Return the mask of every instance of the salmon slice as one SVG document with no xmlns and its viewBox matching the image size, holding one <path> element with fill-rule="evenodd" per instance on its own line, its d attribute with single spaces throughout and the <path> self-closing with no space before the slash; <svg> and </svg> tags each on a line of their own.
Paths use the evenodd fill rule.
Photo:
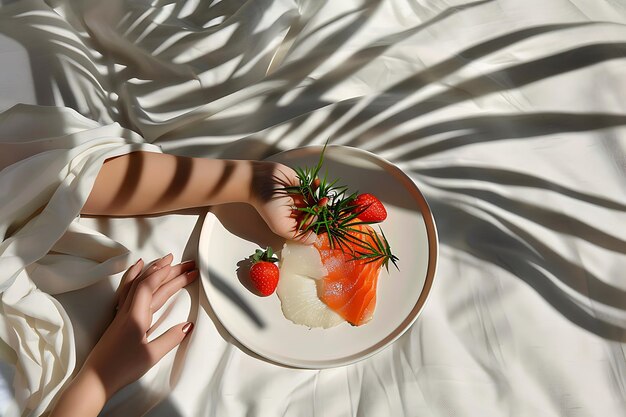
<svg viewBox="0 0 626 417">
<path fill-rule="evenodd" d="M 382 261 L 367 262 L 363 260 L 354 260 L 349 250 L 339 248 L 335 241 L 332 248 L 327 233 L 320 234 L 314 246 L 318 251 L 323 265 L 328 273 L 318 283 L 317 287 L 319 299 L 344 319 L 353 325 L 359 326 L 370 321 L 373 315 L 376 303 L 376 296 L 377 282 L 382 265 Z M 370 226 L 366 225 L 354 226 L 361 232 L 354 232 L 352 235 L 373 245 L 372 233 L 376 233 Z M 349 243 L 348 247 L 354 251 L 363 250 L 353 243 Z"/>
</svg>

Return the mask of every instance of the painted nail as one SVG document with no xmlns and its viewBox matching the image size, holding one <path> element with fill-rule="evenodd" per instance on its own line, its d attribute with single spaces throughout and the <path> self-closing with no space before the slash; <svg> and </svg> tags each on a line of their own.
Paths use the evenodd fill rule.
<svg viewBox="0 0 626 417">
<path fill-rule="evenodd" d="M 185 324 L 182 329 L 182 332 L 186 334 L 190 332 L 193 328 L 193 323 L 189 322 Z"/>
</svg>

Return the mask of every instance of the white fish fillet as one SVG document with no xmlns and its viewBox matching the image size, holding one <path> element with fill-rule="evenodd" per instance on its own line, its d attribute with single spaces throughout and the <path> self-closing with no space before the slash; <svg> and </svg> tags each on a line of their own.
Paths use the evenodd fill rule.
<svg viewBox="0 0 626 417">
<path fill-rule="evenodd" d="M 288 242 L 284 246 L 281 253 L 280 272 L 280 277 L 277 289 L 277 294 L 281 302 L 282 311 L 286 318 L 295 323 L 311 327 L 331 328 L 345 321 L 342 317 L 332 310 L 317 297 L 317 281 L 328 275 L 321 261 L 318 250 L 313 247 L 292 242 Z"/>
</svg>

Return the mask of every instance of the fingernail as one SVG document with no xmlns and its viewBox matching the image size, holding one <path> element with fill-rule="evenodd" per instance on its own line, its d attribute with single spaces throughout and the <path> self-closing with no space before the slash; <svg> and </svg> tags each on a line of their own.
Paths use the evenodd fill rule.
<svg viewBox="0 0 626 417">
<path fill-rule="evenodd" d="M 187 265 L 191 263 L 193 263 L 196 261 L 192 260 L 189 260 L 182 262 L 181 265 Z"/>
<path fill-rule="evenodd" d="M 135 265 L 137 265 L 142 262 L 142 258 L 140 258 L 136 261 Z"/>
<path fill-rule="evenodd" d="M 168 258 L 167 257 L 172 255 L 171 251 L 170 253 L 167 254 L 161 258 L 161 260 L 166 259 L 164 258 Z"/>
<path fill-rule="evenodd" d="M 193 328 L 193 323 L 189 322 L 185 324 L 182 329 L 182 332 L 186 334 L 190 332 Z"/>
<path fill-rule="evenodd" d="M 195 275 L 199 272 L 197 271 L 199 270 L 196 269 L 186 272 L 186 275 L 189 276 Z"/>
</svg>

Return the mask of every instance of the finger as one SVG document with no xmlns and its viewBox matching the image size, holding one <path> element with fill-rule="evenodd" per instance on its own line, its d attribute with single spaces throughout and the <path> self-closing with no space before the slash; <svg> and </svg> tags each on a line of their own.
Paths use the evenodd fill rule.
<svg viewBox="0 0 626 417">
<path fill-rule="evenodd" d="M 292 196 L 294 206 L 298 208 L 301 208 L 308 207 L 308 205 L 306 201 L 302 195 L 300 194 L 296 194 Z"/>
<path fill-rule="evenodd" d="M 318 220 L 318 216 L 310 213 L 301 213 L 299 217 L 296 218 L 297 225 L 295 231 L 296 235 L 298 234 L 307 232 L 310 229 L 312 229 L 312 225 Z"/>
<path fill-rule="evenodd" d="M 148 288 L 154 293 L 159 287 L 170 275 L 171 271 L 173 267 L 170 265 L 166 265 L 161 268 L 145 276 L 138 285 L 144 287 Z"/>
<path fill-rule="evenodd" d="M 127 312 L 130 310 L 130 307 L 136 291 L 137 286 L 140 281 L 139 277 L 138 279 L 134 279 L 132 283 L 130 283 L 130 287 L 128 293 L 125 298 L 123 303 L 122 303 L 118 309 L 118 311 L 122 311 Z"/>
<path fill-rule="evenodd" d="M 279 177 L 285 181 L 290 185 L 299 185 L 299 179 L 297 173 L 292 169 L 284 165 L 278 164 L 276 170 L 276 176 Z"/>
<path fill-rule="evenodd" d="M 123 307 L 126 312 L 135 309 L 139 297 L 139 306 L 145 306 L 146 312 L 150 304 L 150 300 L 154 292 L 168 275 L 171 268 L 168 264 L 158 270 L 154 264 L 139 278 L 134 280 Z M 139 296 L 140 292 L 143 293 L 141 297 Z"/>
<path fill-rule="evenodd" d="M 121 280 L 117 290 L 117 301 L 116 305 L 118 310 L 123 304 L 126 298 L 131 287 L 132 281 L 139 276 L 143 268 L 144 263 L 141 257 L 136 263 L 126 270 Z"/>
<path fill-rule="evenodd" d="M 159 361 L 169 352 L 183 341 L 185 337 L 193 330 L 193 323 L 188 322 L 186 323 L 181 323 L 169 329 L 164 333 L 148 344 L 148 348 L 150 353 L 150 357 L 153 365 Z"/>
<path fill-rule="evenodd" d="M 146 278 L 153 273 L 167 265 L 171 265 L 173 259 L 173 255 L 171 253 L 153 261 L 148 268 L 147 267 L 138 279 L 142 280 Z"/>
<path fill-rule="evenodd" d="M 149 275 L 156 271 L 157 271 L 167 265 L 171 264 L 173 259 L 174 259 L 173 255 L 170 253 L 163 257 L 155 260 L 151 262 L 149 266 L 143 272 L 139 278 L 139 280 L 143 280 Z"/>
<path fill-rule="evenodd" d="M 195 280 L 199 275 L 197 269 L 180 274 L 171 280 L 164 283 L 157 289 L 152 298 L 152 302 L 150 308 L 152 311 L 156 311 L 160 309 L 170 297 L 177 293 L 181 289 Z"/>
<path fill-rule="evenodd" d="M 159 269 L 166 265 L 170 265 L 173 260 L 173 256 L 172 253 L 168 253 L 168 254 L 159 259 L 158 259 L 154 261 L 153 262 L 151 266 L 155 266 L 156 269 Z"/>
<path fill-rule="evenodd" d="M 173 266 L 172 266 L 169 274 L 162 283 L 162 285 L 181 275 L 194 269 L 195 267 L 195 261 L 189 260 Z"/>
<path fill-rule="evenodd" d="M 296 228 L 293 234 L 292 240 L 300 242 L 304 244 L 313 244 L 317 239 L 317 235 L 312 225 L 317 221 L 318 217 L 311 215 L 304 215 L 306 216 L 301 216 L 298 220 Z"/>
<path fill-rule="evenodd" d="M 120 291 L 126 284 L 137 276 L 138 276 L 142 269 L 138 267 L 143 265 L 143 259 L 139 258 L 136 262 L 129 267 L 127 269 L 124 273 L 120 282 L 118 286 L 118 291 Z"/>
<path fill-rule="evenodd" d="M 149 311 L 153 296 L 154 293 L 168 275 L 169 275 L 171 268 L 168 264 L 162 268 L 156 271 L 139 282 L 136 286 L 136 288 L 130 309 L 132 313 L 138 314 L 142 314 Z"/>
</svg>

